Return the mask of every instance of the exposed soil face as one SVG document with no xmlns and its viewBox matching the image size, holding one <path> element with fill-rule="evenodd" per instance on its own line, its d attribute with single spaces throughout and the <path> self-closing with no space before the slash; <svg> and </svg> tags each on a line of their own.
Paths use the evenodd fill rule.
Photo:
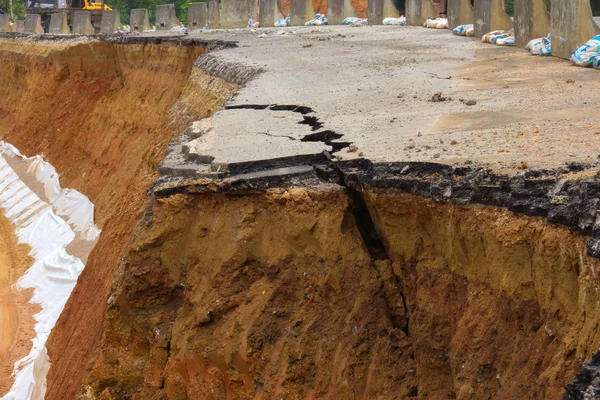
<svg viewBox="0 0 600 400">
<path fill-rule="evenodd" d="M 95 346 L 104 313 L 113 272 L 126 247 L 147 188 L 155 181 L 157 166 L 170 140 L 184 129 L 190 121 L 210 114 L 235 92 L 237 86 L 192 70 L 194 60 L 207 50 L 200 46 L 190 46 L 147 44 L 117 44 L 88 40 L 49 42 L 0 39 L 0 120 L 3 138 L 16 146 L 26 155 L 41 154 L 60 171 L 63 186 L 77 189 L 89 197 L 96 207 L 96 220 L 103 232 L 49 341 L 49 353 L 52 361 L 47 398 L 73 398 Z M 190 101 L 186 94 L 201 95 L 202 101 Z"/>
<path fill-rule="evenodd" d="M 236 398 L 405 398 L 409 397 L 478 399 L 483 398 L 561 398 L 564 386 L 598 344 L 596 310 L 594 261 L 585 256 L 584 238 L 537 218 L 523 217 L 498 208 L 441 204 L 410 195 L 368 193 L 368 201 L 390 259 L 373 260 L 365 247 L 343 190 L 333 187 L 247 193 L 179 195 L 156 200 L 136 234 L 112 293 L 102 343 L 102 353 L 84 387 L 89 397 L 114 398 Z"/>
<path fill-rule="evenodd" d="M 28 303 L 32 295 L 31 291 L 17 291 L 13 286 L 19 277 L 31 266 L 33 261 L 28 254 L 30 249 L 27 245 L 18 244 L 12 224 L 0 212 L 0 396 L 6 394 L 10 388 L 14 380 L 11 375 L 14 367 L 14 363 L 27 355 L 31 348 L 31 341 L 35 336 L 33 315 L 39 311 L 39 306 Z"/>
</svg>

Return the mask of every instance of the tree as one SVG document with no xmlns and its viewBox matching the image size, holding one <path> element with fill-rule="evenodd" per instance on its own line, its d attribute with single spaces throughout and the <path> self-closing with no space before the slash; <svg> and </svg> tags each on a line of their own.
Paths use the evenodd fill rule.
<svg viewBox="0 0 600 400">
<path fill-rule="evenodd" d="M 189 3 L 196 2 L 208 2 L 208 0 L 176 0 L 172 1 L 162 0 L 106 0 L 106 4 L 116 10 L 120 10 L 121 20 L 122 24 L 130 24 L 130 13 L 132 9 L 144 8 L 148 10 L 149 18 L 151 23 L 155 25 L 156 13 L 156 6 L 164 4 L 174 4 L 178 18 L 184 25 L 187 25 L 187 12 Z M 0 0 L 0 1 L 9 1 L 7 0 Z"/>
<path fill-rule="evenodd" d="M 23 19 L 25 14 L 25 2 L 22 0 L 12 0 L 13 6 L 13 10 L 14 20 Z M 10 15 L 10 4 L 11 0 L 0 0 L 0 10 L 4 10 L 5 13 Z"/>
</svg>

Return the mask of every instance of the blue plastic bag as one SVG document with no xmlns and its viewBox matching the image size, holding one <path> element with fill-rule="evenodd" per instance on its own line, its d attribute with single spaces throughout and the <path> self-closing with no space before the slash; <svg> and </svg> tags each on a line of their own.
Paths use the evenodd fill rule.
<svg viewBox="0 0 600 400">
<path fill-rule="evenodd" d="M 576 49 L 571 56 L 571 62 L 576 65 L 588 67 L 600 68 L 600 34 L 591 39 L 583 45 Z"/>
</svg>

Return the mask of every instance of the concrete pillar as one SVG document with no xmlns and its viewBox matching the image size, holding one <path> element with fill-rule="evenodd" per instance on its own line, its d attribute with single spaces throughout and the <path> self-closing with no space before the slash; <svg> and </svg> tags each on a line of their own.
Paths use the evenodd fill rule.
<svg viewBox="0 0 600 400">
<path fill-rule="evenodd" d="M 10 19 L 8 14 L 1 14 L 0 17 L 0 33 L 5 33 L 12 32 L 12 30 L 10 24 Z"/>
<path fill-rule="evenodd" d="M 283 18 L 283 14 L 280 9 L 278 0 L 260 0 L 259 5 L 259 22 L 261 27 L 273 27 L 275 23 L 280 19 Z"/>
<path fill-rule="evenodd" d="M 96 33 L 94 27 L 91 22 L 91 13 L 88 11 L 75 11 L 73 17 L 73 34 L 78 35 L 87 35 Z"/>
<path fill-rule="evenodd" d="M 25 27 L 25 21 L 23 20 L 16 20 L 14 24 L 14 32 L 20 33 L 24 33 Z"/>
<path fill-rule="evenodd" d="M 190 3 L 188 6 L 188 30 L 196 30 L 201 29 L 207 26 L 208 20 L 208 10 L 207 3 L 204 2 L 200 3 Z"/>
<path fill-rule="evenodd" d="M 112 34 L 118 31 L 122 26 L 120 22 L 120 12 L 115 10 L 111 11 L 103 11 L 102 15 L 101 24 L 101 30 L 100 30 L 102 34 Z"/>
<path fill-rule="evenodd" d="M 388 18 L 399 18 L 399 13 L 393 4 L 391 0 L 369 0 L 368 5 L 368 15 L 369 25 L 382 25 L 383 19 Z"/>
<path fill-rule="evenodd" d="M 356 11 L 353 6 L 351 0 L 344 0 L 343 9 L 343 19 L 350 17 L 356 17 L 358 16 Z"/>
<path fill-rule="evenodd" d="M 217 1 L 214 0 L 209 2 L 208 7 L 208 27 L 211 29 L 218 29 L 221 27 L 221 23 L 220 10 L 219 5 Z"/>
<path fill-rule="evenodd" d="M 147 9 L 132 9 L 130 17 L 130 32 L 140 32 L 152 29 L 152 27 L 149 22 L 148 13 Z"/>
<path fill-rule="evenodd" d="M 531 39 L 543 37 L 547 36 L 550 32 L 550 13 L 546 10 L 545 0 L 514 0 L 514 19 L 515 45 L 524 49 Z"/>
<path fill-rule="evenodd" d="M 328 4 L 327 15 L 329 25 L 340 25 L 343 19 L 344 0 L 328 0 Z M 265 0 L 261 0 L 261 2 L 263 1 Z"/>
<path fill-rule="evenodd" d="M 247 27 L 249 19 L 257 20 L 259 13 L 258 0 L 221 0 L 221 27 L 226 29 L 235 28 L 242 28 Z"/>
<path fill-rule="evenodd" d="M 70 34 L 71 32 L 68 23 L 67 12 L 60 12 L 58 13 L 53 13 L 50 20 L 49 33 L 57 35 L 60 34 Z"/>
<path fill-rule="evenodd" d="M 406 16 L 408 25 L 418 26 L 422 26 L 425 21 L 429 18 L 437 16 L 438 14 L 432 4 L 429 0 L 406 0 Z"/>
<path fill-rule="evenodd" d="M 589 0 L 552 0 L 551 13 L 552 55 L 562 58 L 569 59 L 573 51 L 578 47 L 600 33 L 600 28 L 594 21 L 591 6 Z"/>
<path fill-rule="evenodd" d="M 26 14 L 25 16 L 24 29 L 23 33 L 32 34 L 43 34 L 44 31 L 41 25 L 41 15 L 37 14 Z"/>
<path fill-rule="evenodd" d="M 164 31 L 169 30 L 175 27 L 183 25 L 178 19 L 176 15 L 175 4 L 166 4 L 162 5 L 156 5 L 156 29 Z"/>
<path fill-rule="evenodd" d="M 447 12 L 449 28 L 453 29 L 460 25 L 473 24 L 475 20 L 474 17 L 474 8 L 471 4 L 471 0 L 448 0 L 447 7 Z"/>
<path fill-rule="evenodd" d="M 475 12 L 474 33 L 476 37 L 480 37 L 494 30 L 503 30 L 507 31 L 513 28 L 513 23 L 510 17 L 506 13 L 504 7 L 504 0 L 475 0 Z"/>
<path fill-rule="evenodd" d="M 291 26 L 303 26 L 306 22 L 315 18 L 316 14 L 313 4 L 312 0 L 291 0 Z"/>
</svg>

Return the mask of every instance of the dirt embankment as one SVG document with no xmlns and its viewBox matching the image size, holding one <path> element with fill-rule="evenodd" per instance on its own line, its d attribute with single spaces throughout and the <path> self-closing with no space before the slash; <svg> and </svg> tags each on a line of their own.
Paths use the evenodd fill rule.
<svg viewBox="0 0 600 400">
<path fill-rule="evenodd" d="M 33 315 L 39 311 L 39 306 L 28 303 L 33 291 L 16 291 L 14 286 L 19 277 L 32 265 L 33 260 L 28 254 L 30 250 L 27 245 L 18 244 L 18 240 L 14 232 L 14 225 L 0 213 L 0 397 L 8 392 L 14 380 L 11 375 L 14 367 L 14 363 L 27 355 L 31 348 L 31 341 L 35 336 Z"/>
<path fill-rule="evenodd" d="M 113 273 L 127 245 L 147 189 L 156 179 L 157 166 L 170 140 L 184 129 L 191 120 L 211 114 L 237 90 L 237 86 L 193 70 L 193 61 L 207 49 L 200 46 L 183 46 L 164 44 L 113 44 L 101 41 L 80 41 L 40 42 L 15 39 L 0 39 L 0 122 L 2 138 L 18 147 L 26 155 L 42 154 L 60 172 L 62 186 L 77 189 L 89 197 L 96 207 L 96 220 L 103 232 L 49 341 L 49 349 L 52 365 L 48 379 L 48 399 L 73 398 L 96 347 Z"/>
<path fill-rule="evenodd" d="M 84 386 L 88 396 L 106 399 L 161 397 L 172 399 L 212 399 L 397 398 L 418 397 L 438 399 L 524 398 L 557 399 L 579 366 L 599 346 L 595 260 L 586 257 L 584 238 L 538 218 L 520 216 L 495 207 L 445 205 L 406 194 L 367 194 L 375 224 L 385 243 L 388 259 L 373 260 L 364 245 L 344 192 L 336 186 L 311 189 L 291 189 L 257 193 L 177 195 L 155 201 L 147 211 L 146 223 L 139 227 L 118 276 L 103 329 L 102 352 Z"/>
</svg>

